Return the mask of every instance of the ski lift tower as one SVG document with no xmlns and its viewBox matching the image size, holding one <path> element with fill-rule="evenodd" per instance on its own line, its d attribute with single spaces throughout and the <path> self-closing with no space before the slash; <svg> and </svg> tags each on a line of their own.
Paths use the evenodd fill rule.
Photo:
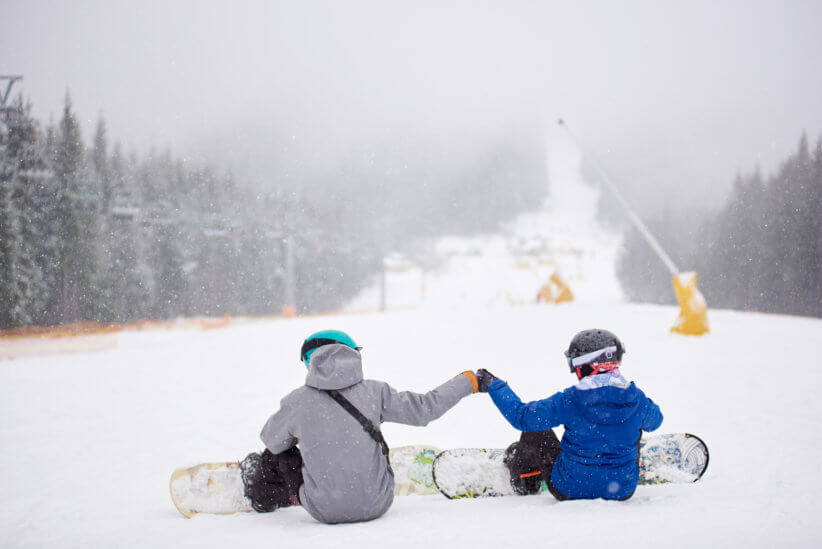
<svg viewBox="0 0 822 549">
<path fill-rule="evenodd" d="M 9 106 L 8 101 L 11 95 L 11 90 L 15 82 L 23 79 L 23 76 L 17 75 L 0 75 L 0 123 L 4 124 L 8 127 L 12 127 L 20 123 L 16 116 L 16 111 Z M 2 82 L 6 82 L 5 89 L 3 89 Z"/>
</svg>

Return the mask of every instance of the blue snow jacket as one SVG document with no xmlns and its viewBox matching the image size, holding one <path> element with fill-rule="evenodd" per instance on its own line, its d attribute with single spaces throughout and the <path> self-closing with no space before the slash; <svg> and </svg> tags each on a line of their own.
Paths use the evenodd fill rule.
<svg viewBox="0 0 822 549">
<path fill-rule="evenodd" d="M 612 500 L 627 499 L 635 490 L 638 479 L 638 445 L 642 431 L 652 431 L 660 427 L 663 417 L 658 406 L 631 382 L 626 388 L 611 386 L 583 389 L 575 385 L 544 400 L 523 403 L 503 380 L 495 380 L 489 387 L 488 392 L 496 406 L 513 427 L 521 431 L 540 431 L 562 425 L 566 427 L 561 442 L 561 451 L 553 466 L 551 482 L 561 494 L 570 499 L 591 499 L 600 498 Z"/>
</svg>

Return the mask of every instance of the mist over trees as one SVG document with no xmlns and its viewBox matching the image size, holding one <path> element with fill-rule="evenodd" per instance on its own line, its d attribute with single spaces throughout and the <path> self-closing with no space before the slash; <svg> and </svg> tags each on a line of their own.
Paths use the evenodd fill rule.
<svg viewBox="0 0 822 549">
<path fill-rule="evenodd" d="M 44 126 L 31 115 L 31 106 L 18 96 L 0 127 L 0 329 L 33 325 L 56 325 L 80 321 L 125 322 L 144 318 L 167 319 L 185 316 L 255 315 L 279 313 L 287 300 L 285 284 L 288 239 L 293 247 L 296 304 L 300 313 L 337 309 L 375 278 L 388 251 L 413 252 L 421 239 L 439 234 L 490 231 L 520 211 L 538 207 L 546 191 L 544 143 L 530 137 L 489 140 L 460 162 L 448 162 L 449 150 L 432 148 L 413 151 L 393 143 L 333 174 L 334 185 L 320 177 L 295 184 L 254 187 L 205 166 L 191 166 L 167 152 L 151 151 L 146 157 L 125 153 L 119 144 L 110 145 L 102 116 L 87 147 L 67 93 L 59 122 Z M 448 171 L 431 167 L 448 165 Z"/>
<path fill-rule="evenodd" d="M 226 312 L 265 313 L 281 305 L 276 287 L 283 232 L 278 221 L 281 201 L 258 200 L 235 187 L 230 177 L 189 168 L 166 152 L 142 160 L 133 155 L 125 158 L 118 144 L 109 152 L 104 121 L 99 121 L 90 149 L 85 146 L 68 95 L 59 122 L 43 131 L 31 114 L 31 106 L 17 98 L 0 145 L 0 326 L 53 325 L 79 321 L 122 322 L 145 318 L 169 318 L 193 315 L 219 315 Z M 256 268 L 270 267 L 271 276 L 256 276 L 254 267 L 242 271 L 249 263 Z M 247 242 L 261 243 L 247 256 L 241 252 Z M 263 216 L 260 205 L 267 205 Z M 242 215 L 236 209 L 242 203 Z"/>
<path fill-rule="evenodd" d="M 765 180 L 758 169 L 747 175 L 737 176 L 731 193 L 721 210 L 714 214 L 703 212 L 663 216 L 648 223 L 651 231 L 681 269 L 698 271 L 699 285 L 710 306 L 816 316 L 822 316 L 822 136 L 818 139 L 815 149 L 810 150 L 807 137 L 802 135 L 795 154 L 787 158 L 773 175 Z M 665 303 L 675 302 L 670 283 L 670 275 L 636 230 L 631 230 L 626 236 L 624 249 L 618 263 L 618 276 L 628 298 L 632 300 Z"/>
</svg>

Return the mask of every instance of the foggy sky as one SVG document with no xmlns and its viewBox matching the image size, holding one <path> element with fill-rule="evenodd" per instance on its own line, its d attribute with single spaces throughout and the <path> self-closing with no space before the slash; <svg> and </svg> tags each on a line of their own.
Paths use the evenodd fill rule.
<svg viewBox="0 0 822 549">
<path fill-rule="evenodd" d="M 31 99 L 40 119 L 58 118 L 67 87 L 82 119 L 85 140 L 89 141 L 99 113 L 105 117 L 111 139 L 142 151 L 167 148 L 194 161 L 229 167 L 264 184 L 288 174 L 331 173 L 350 154 L 378 153 L 384 141 L 431 146 L 469 147 L 472 139 L 537 127 L 563 117 L 602 159 L 614 179 L 641 211 L 673 204 L 721 202 L 736 172 L 760 165 L 766 173 L 793 151 L 803 129 L 814 143 L 822 128 L 822 1 L 643 2 L 307 2 L 1 1 L 0 6 L 0 74 L 24 74 L 14 90 Z"/>
</svg>

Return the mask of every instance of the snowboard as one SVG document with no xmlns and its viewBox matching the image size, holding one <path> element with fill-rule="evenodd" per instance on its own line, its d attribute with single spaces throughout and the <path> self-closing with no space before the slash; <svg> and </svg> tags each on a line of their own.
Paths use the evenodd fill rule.
<svg viewBox="0 0 822 549">
<path fill-rule="evenodd" d="M 403 446 L 389 450 L 389 460 L 395 477 L 395 495 L 431 495 L 440 493 L 433 479 L 433 464 L 440 450 L 432 446 Z"/>
<path fill-rule="evenodd" d="M 433 465 L 433 476 L 440 493 L 451 499 L 517 495 L 511 485 L 509 472 L 503 461 L 505 449 L 467 448 L 447 450 L 439 454 Z M 694 434 L 679 433 L 650 436 L 640 441 L 639 454 L 639 484 L 689 483 L 699 480 L 708 466 L 709 454 L 706 444 Z M 540 493 L 548 493 L 547 486 L 543 481 Z"/>
<path fill-rule="evenodd" d="M 175 470 L 170 478 L 170 491 L 173 504 L 183 515 L 190 518 L 199 513 L 216 514 L 232 514 L 240 512 L 251 512 L 252 508 L 244 493 L 244 489 L 239 462 L 210 462 Z M 435 458 L 440 452 L 436 447 L 419 445 L 398 447 L 390 450 L 389 459 L 395 478 L 395 495 L 431 495 L 439 492 L 434 482 L 432 468 Z"/>
<path fill-rule="evenodd" d="M 244 489 L 239 462 L 210 462 L 176 470 L 172 474 L 170 481 L 170 491 L 173 505 L 185 516 L 190 518 L 199 513 L 224 514 L 232 514 L 238 512 L 249 512 L 253 509 L 244 494 Z"/>
</svg>

